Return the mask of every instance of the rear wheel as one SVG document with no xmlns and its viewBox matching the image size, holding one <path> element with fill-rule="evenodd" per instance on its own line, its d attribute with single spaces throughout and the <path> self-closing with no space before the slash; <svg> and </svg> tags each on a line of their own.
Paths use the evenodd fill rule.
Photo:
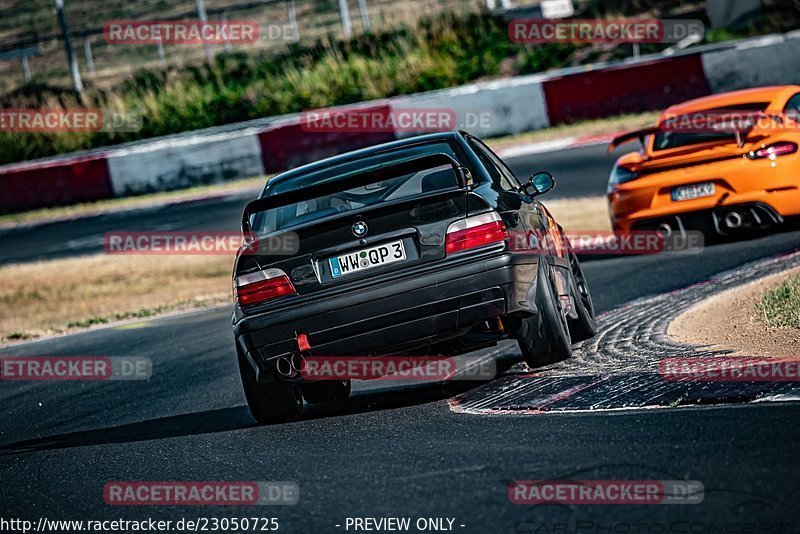
<svg viewBox="0 0 800 534">
<path fill-rule="evenodd" d="M 537 272 L 535 302 L 538 313 L 530 317 L 521 319 L 518 335 L 518 342 L 525 362 L 531 367 L 539 367 L 568 359 L 572 354 L 572 343 L 566 317 L 559 306 L 557 291 L 551 270 L 545 259 L 541 258 Z"/>
<path fill-rule="evenodd" d="M 295 387 L 290 384 L 276 380 L 270 383 L 264 384 L 257 382 L 255 371 L 239 347 L 237 347 L 238 363 L 244 392 L 251 414 L 261 424 L 297 419 L 302 412 L 302 399 Z"/>
<path fill-rule="evenodd" d="M 597 326 L 592 298 L 590 291 L 579 261 L 571 245 L 569 245 L 569 258 L 572 274 L 572 281 L 574 285 L 573 292 L 576 310 L 578 318 L 569 322 L 570 335 L 573 342 L 583 341 L 592 338 L 597 332 Z"/>
</svg>

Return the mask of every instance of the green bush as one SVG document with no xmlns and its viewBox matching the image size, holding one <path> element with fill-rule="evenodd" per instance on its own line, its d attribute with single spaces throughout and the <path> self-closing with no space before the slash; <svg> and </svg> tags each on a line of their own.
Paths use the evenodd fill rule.
<svg viewBox="0 0 800 534">
<path fill-rule="evenodd" d="M 512 43 L 508 38 L 506 21 L 483 14 L 462 14 L 445 13 L 435 18 L 423 20 L 415 30 L 403 27 L 375 34 L 365 34 L 344 42 L 327 38 L 309 46 L 294 46 L 282 54 L 267 57 L 240 53 L 218 56 L 212 63 L 158 71 L 144 70 L 111 89 L 89 88 L 80 96 L 69 90 L 42 85 L 31 85 L 0 98 L 2 107 L 23 108 L 48 107 L 92 107 L 117 110 L 139 110 L 144 116 L 143 128 L 136 133 L 103 132 L 43 134 L 0 133 L 0 164 L 269 116 L 449 87 L 484 78 L 498 77 L 503 65 L 511 64 L 512 74 L 537 72 L 562 65 L 570 60 L 576 45 L 558 44 L 528 47 Z"/>
</svg>

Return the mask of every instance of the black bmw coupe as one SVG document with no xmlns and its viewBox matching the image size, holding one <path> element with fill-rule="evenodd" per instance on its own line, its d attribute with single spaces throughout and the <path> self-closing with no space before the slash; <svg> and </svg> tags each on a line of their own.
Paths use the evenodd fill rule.
<svg viewBox="0 0 800 534">
<path fill-rule="evenodd" d="M 299 167 L 271 178 L 259 198 L 246 205 L 242 221 L 245 243 L 235 261 L 233 326 L 243 386 L 250 410 L 259 422 L 290 419 L 302 413 L 304 403 L 347 399 L 350 381 L 305 381 L 301 371 L 308 355 L 372 357 L 463 354 L 511 337 L 517 339 L 525 362 L 533 368 L 571 357 L 572 343 L 594 336 L 596 328 L 592 299 L 577 258 L 560 226 L 536 198 L 552 189 L 556 182 L 548 172 L 538 172 L 523 182 L 480 140 L 464 131 L 421 136 L 362 149 Z"/>
</svg>

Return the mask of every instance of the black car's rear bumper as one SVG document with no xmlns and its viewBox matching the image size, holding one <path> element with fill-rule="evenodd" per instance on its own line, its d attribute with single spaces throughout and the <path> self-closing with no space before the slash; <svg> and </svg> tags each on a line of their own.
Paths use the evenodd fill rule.
<svg viewBox="0 0 800 534">
<path fill-rule="evenodd" d="M 275 363 L 279 357 L 290 357 L 298 353 L 297 334 L 306 332 L 314 355 L 328 356 L 343 355 L 384 355 L 396 352 L 398 347 L 420 346 L 454 337 L 487 319 L 519 311 L 532 311 L 528 294 L 536 273 L 538 256 L 503 253 L 477 258 L 445 267 L 440 264 L 423 271 L 416 270 L 408 275 L 332 296 L 316 296 L 312 299 L 300 298 L 296 303 L 287 298 L 281 308 L 241 318 L 233 327 L 237 342 L 256 368 L 258 379 L 263 381 L 274 375 Z"/>
</svg>

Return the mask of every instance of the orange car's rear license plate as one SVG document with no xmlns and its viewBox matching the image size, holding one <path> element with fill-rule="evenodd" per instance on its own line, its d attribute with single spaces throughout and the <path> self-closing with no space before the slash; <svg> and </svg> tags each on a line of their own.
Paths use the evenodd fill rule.
<svg viewBox="0 0 800 534">
<path fill-rule="evenodd" d="M 676 187 L 671 190 L 671 197 L 673 201 L 682 201 L 705 197 L 713 196 L 715 192 L 715 185 L 711 182 L 704 182 L 706 183 L 693 184 L 685 186 Z"/>
</svg>

